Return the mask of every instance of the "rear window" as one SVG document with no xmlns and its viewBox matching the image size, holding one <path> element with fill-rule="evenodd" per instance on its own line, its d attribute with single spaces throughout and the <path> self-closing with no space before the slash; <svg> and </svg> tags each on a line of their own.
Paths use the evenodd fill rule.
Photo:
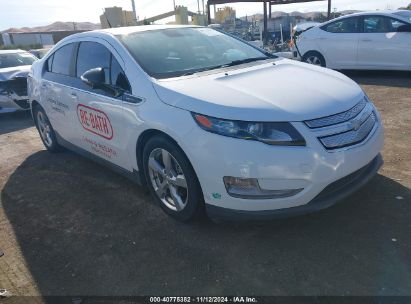
<svg viewBox="0 0 411 304">
<path fill-rule="evenodd" d="M 21 52 L 17 53 L 12 53 L 0 54 L 0 69 L 14 67 L 21 66 L 30 65 L 37 59 L 33 55 L 27 52 Z"/>
</svg>

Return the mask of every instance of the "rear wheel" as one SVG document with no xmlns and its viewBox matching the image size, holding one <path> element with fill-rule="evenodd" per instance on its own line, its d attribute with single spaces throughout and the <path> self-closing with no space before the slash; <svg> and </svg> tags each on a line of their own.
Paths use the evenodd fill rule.
<svg viewBox="0 0 411 304">
<path fill-rule="evenodd" d="M 195 173 L 188 159 L 179 147 L 172 141 L 166 137 L 156 136 L 149 140 L 144 149 L 143 155 L 144 171 L 148 185 L 152 194 L 163 210 L 174 218 L 180 221 L 188 221 L 202 214 L 204 205 L 202 191 Z"/>
<path fill-rule="evenodd" d="M 324 58 L 323 55 L 318 52 L 314 51 L 311 51 L 304 55 L 303 60 L 305 62 L 314 65 L 324 67 L 326 67 L 326 63 Z"/>
<path fill-rule="evenodd" d="M 47 150 L 51 152 L 58 152 L 62 150 L 62 148 L 57 142 L 56 135 L 47 116 L 45 112 L 41 106 L 36 105 L 33 110 L 33 115 L 35 123 L 42 141 Z"/>
</svg>

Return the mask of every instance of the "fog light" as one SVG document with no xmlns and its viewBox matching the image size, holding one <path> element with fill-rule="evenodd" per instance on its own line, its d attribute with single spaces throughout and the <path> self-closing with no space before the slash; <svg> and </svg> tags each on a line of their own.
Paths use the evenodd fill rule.
<svg viewBox="0 0 411 304">
<path fill-rule="evenodd" d="M 304 189 L 289 189 L 273 190 L 269 190 L 261 189 L 258 182 L 258 179 L 254 178 L 223 177 L 223 179 L 227 191 L 230 196 L 238 198 L 249 199 L 269 199 L 282 198 L 289 197 L 295 195 Z"/>
</svg>

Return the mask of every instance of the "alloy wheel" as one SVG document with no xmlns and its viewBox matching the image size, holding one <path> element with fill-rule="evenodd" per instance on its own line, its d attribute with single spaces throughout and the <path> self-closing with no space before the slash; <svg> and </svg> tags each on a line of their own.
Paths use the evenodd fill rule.
<svg viewBox="0 0 411 304">
<path fill-rule="evenodd" d="M 178 161 L 167 151 L 165 149 L 157 148 L 150 153 L 148 161 L 148 167 L 150 179 L 156 195 L 162 202 L 166 206 L 170 209 L 177 212 L 182 210 L 186 207 L 188 200 L 188 188 L 185 176 Z"/>
<path fill-rule="evenodd" d="M 322 62 L 320 58 L 317 56 L 313 55 L 308 57 L 307 56 L 306 62 L 310 64 L 318 66 L 322 66 Z"/>
<path fill-rule="evenodd" d="M 42 111 L 38 111 L 37 114 L 37 121 L 40 135 L 44 142 L 48 147 L 51 147 L 53 143 L 51 126 L 49 122 Z"/>
</svg>

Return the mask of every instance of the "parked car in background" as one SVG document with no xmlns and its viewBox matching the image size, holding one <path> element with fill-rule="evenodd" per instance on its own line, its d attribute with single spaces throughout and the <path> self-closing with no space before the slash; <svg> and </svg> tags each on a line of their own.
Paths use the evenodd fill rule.
<svg viewBox="0 0 411 304">
<path fill-rule="evenodd" d="M 65 147 L 104 163 L 134 180 L 149 187 L 155 199 L 165 212 L 178 220 L 186 221 L 200 214 L 205 208 L 212 217 L 235 218 L 266 218 L 312 212 L 328 207 L 360 188 L 375 175 L 382 163 L 380 152 L 383 145 L 383 129 L 379 112 L 357 84 L 342 74 L 331 70 L 277 57 L 214 29 L 202 27 L 165 25 L 118 28 L 76 34 L 61 41 L 42 59 L 33 64 L 29 79 L 29 94 L 33 116 L 41 138 L 46 148 L 53 153 Z M 295 89 L 296 78 L 300 87 Z"/>
<path fill-rule="evenodd" d="M 0 50 L 0 113 L 9 112 L 13 112 L 19 110 L 26 110 L 30 108 L 28 101 L 27 90 L 27 76 L 30 70 L 32 63 L 38 59 L 28 52 L 21 50 Z"/>
<path fill-rule="evenodd" d="M 51 48 L 45 48 L 41 49 L 33 49 L 28 51 L 35 56 L 40 59 L 44 57 L 50 49 Z"/>
<path fill-rule="evenodd" d="M 294 55 L 299 57 L 302 61 L 313 64 L 334 69 L 404 70 L 411 70 L 411 11 L 389 11 L 387 12 L 367 12 L 354 14 L 338 18 L 314 27 L 300 34 L 296 40 L 296 51 Z"/>
</svg>

